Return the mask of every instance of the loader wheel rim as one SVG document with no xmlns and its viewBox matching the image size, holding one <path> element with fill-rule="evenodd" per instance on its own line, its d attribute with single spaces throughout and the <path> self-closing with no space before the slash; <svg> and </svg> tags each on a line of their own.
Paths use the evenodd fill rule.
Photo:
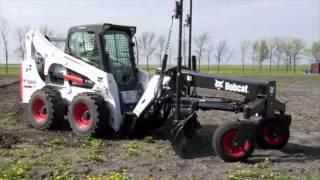
<svg viewBox="0 0 320 180">
<path fill-rule="evenodd" d="M 266 126 L 263 131 L 263 137 L 266 143 L 270 145 L 276 145 L 280 144 L 285 140 L 288 135 L 285 131 L 282 131 L 273 124 L 270 124 Z"/>
<path fill-rule="evenodd" d="M 32 113 L 35 120 L 36 121 L 39 123 L 41 123 L 45 122 L 48 118 L 48 114 L 47 110 L 48 111 L 45 103 L 44 100 L 40 99 L 36 99 L 33 103 L 32 108 Z"/>
<path fill-rule="evenodd" d="M 74 109 L 74 114 L 75 122 L 77 126 L 83 129 L 86 129 L 90 127 L 92 123 L 91 113 L 89 109 L 88 105 L 87 105 L 83 103 L 80 103 L 76 105 Z"/>
<path fill-rule="evenodd" d="M 233 144 L 232 143 L 237 134 L 237 130 L 229 130 L 231 131 L 227 131 L 223 136 L 222 141 L 222 146 L 224 151 L 228 156 L 236 158 L 240 158 L 244 156 L 249 149 L 250 145 L 250 143 L 248 140 L 241 146 L 237 146 Z"/>
</svg>

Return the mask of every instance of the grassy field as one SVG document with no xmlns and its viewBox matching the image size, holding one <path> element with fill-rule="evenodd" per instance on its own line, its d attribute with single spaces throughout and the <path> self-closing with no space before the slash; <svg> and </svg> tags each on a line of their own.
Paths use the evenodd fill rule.
<svg viewBox="0 0 320 180">
<path fill-rule="evenodd" d="M 292 71 L 287 72 L 285 66 L 281 65 L 278 71 L 276 66 L 272 66 L 272 69 L 270 73 L 269 70 L 269 66 L 263 66 L 262 73 L 257 65 L 253 68 L 254 67 L 247 65 L 249 66 L 245 66 L 245 70 L 246 71 L 242 72 L 242 66 L 240 65 L 221 65 L 219 74 L 229 75 L 244 76 L 304 76 L 304 70 L 309 69 L 311 65 L 298 65 L 295 74 L 292 67 Z M 19 73 L 19 65 L 15 64 L 10 64 L 8 67 L 8 73 L 6 73 L 6 69 L 4 64 L 0 64 L 0 75 L 18 75 Z M 200 72 L 212 74 L 217 74 L 217 66 L 213 65 L 210 66 L 209 70 L 208 72 L 208 68 L 205 64 L 204 66 L 201 66 Z M 149 68 L 149 72 L 153 74 L 157 68 L 161 67 L 157 65 L 150 65 Z M 139 65 L 139 67 L 145 70 L 147 70 L 146 65 Z"/>
<path fill-rule="evenodd" d="M 269 66 L 263 66 L 262 70 L 261 72 L 258 66 L 254 66 L 254 67 L 248 65 L 244 67 L 244 72 L 242 72 L 242 66 L 240 65 L 221 65 L 219 74 L 230 75 L 256 75 L 267 76 L 271 74 L 271 75 L 281 75 L 285 76 L 290 75 L 304 75 L 304 71 L 307 69 L 310 69 L 310 65 L 301 65 L 297 66 L 295 74 L 292 67 L 292 71 L 287 72 L 286 69 L 285 64 L 280 66 L 278 71 L 277 72 L 277 68 L 274 64 L 271 69 L 271 73 L 269 71 Z M 216 74 L 218 73 L 217 66 L 215 65 L 210 65 L 209 70 L 207 65 L 203 65 L 200 69 L 200 72 L 212 74 Z M 160 67 L 161 66 L 151 65 L 153 66 L 149 66 L 149 72 L 154 73 L 156 68 Z M 140 65 L 141 68 L 147 70 L 146 65 Z"/>
<path fill-rule="evenodd" d="M 21 65 L 15 64 L 9 64 L 8 67 L 8 73 L 6 72 L 6 68 L 5 64 L 0 64 L 0 75 L 18 75 L 19 73 L 19 66 Z"/>
</svg>

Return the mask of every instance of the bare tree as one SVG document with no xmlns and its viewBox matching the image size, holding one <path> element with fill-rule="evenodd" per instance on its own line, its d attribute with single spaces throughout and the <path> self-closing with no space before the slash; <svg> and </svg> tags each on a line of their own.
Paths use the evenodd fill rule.
<svg viewBox="0 0 320 180">
<path fill-rule="evenodd" d="M 57 32 L 55 30 L 46 25 L 44 25 L 39 28 L 39 32 L 44 36 L 49 37 L 53 37 L 64 38 L 66 34 Z M 50 42 L 57 47 L 61 49 L 64 48 L 64 43 L 62 42 L 54 41 Z"/>
<path fill-rule="evenodd" d="M 310 49 L 307 49 L 307 55 L 308 53 L 311 57 L 312 56 L 314 62 L 316 63 L 320 63 L 320 40 L 313 42 Z"/>
<path fill-rule="evenodd" d="M 296 66 L 300 57 L 298 56 L 301 55 L 303 53 L 305 46 L 306 46 L 304 41 L 302 39 L 298 38 L 291 38 L 290 41 L 292 45 L 291 48 L 292 46 L 292 59 L 293 63 L 294 73 L 296 72 Z"/>
<path fill-rule="evenodd" d="M 276 62 L 277 66 L 276 71 L 279 72 L 279 68 L 281 60 L 283 56 L 284 50 L 283 51 L 284 44 L 283 40 L 279 38 L 275 38 L 274 41 L 275 47 L 274 54 L 276 58 L 277 61 Z"/>
<path fill-rule="evenodd" d="M 207 56 L 208 70 L 208 74 L 210 71 L 210 62 L 212 55 L 213 54 L 215 49 L 214 50 L 214 45 L 212 44 L 211 43 L 208 47 L 207 52 Z"/>
<path fill-rule="evenodd" d="M 268 58 L 269 51 L 268 50 L 267 41 L 264 39 L 260 39 L 262 40 L 258 40 L 257 47 L 256 61 L 257 60 L 259 64 L 260 72 L 262 72 L 262 68 L 263 62 L 264 62 L 266 58 Z"/>
<path fill-rule="evenodd" d="M 154 53 L 156 50 L 156 45 L 155 41 L 156 37 L 155 33 L 151 32 L 144 32 L 139 39 L 139 44 L 140 48 L 142 51 L 142 57 L 143 55 L 146 59 L 147 66 L 147 70 L 149 73 L 149 61 L 151 57 Z"/>
<path fill-rule="evenodd" d="M 242 69 L 242 73 L 244 73 L 245 67 L 245 61 L 247 56 L 247 52 L 249 48 L 250 44 L 250 42 L 248 41 L 242 41 L 240 44 L 241 57 Z"/>
<path fill-rule="evenodd" d="M 285 55 L 284 63 L 285 63 L 286 67 L 286 71 L 288 74 L 289 70 L 289 66 L 291 65 L 292 53 L 292 47 L 290 41 L 287 39 L 283 41 L 283 51 Z"/>
<path fill-rule="evenodd" d="M 53 36 L 55 34 L 53 30 L 54 29 L 49 28 L 49 26 L 48 25 L 44 25 L 39 28 L 39 32 L 45 36 Z"/>
<path fill-rule="evenodd" d="M 272 62 L 275 49 L 276 51 L 276 46 L 274 40 L 275 39 L 269 38 L 267 42 L 268 51 L 269 67 L 269 73 L 271 73 L 272 66 Z"/>
<path fill-rule="evenodd" d="M 201 61 L 201 57 L 202 59 L 203 54 L 205 51 L 209 42 L 210 38 L 208 33 L 203 33 L 198 36 L 193 39 L 195 39 L 194 41 L 196 46 L 196 50 L 195 51 L 198 58 L 198 68 L 199 70 L 197 71 L 200 71 Z"/>
<path fill-rule="evenodd" d="M 164 36 L 160 35 L 158 38 L 156 44 L 157 42 L 157 50 L 156 55 L 158 56 L 159 60 L 159 64 L 161 67 L 162 61 L 162 60 L 164 53 L 166 40 Z"/>
<path fill-rule="evenodd" d="M 231 57 L 232 56 L 232 52 L 229 46 L 228 45 L 226 40 L 222 40 L 218 41 L 215 47 L 214 56 L 217 62 L 218 67 L 217 72 L 218 74 L 220 71 L 220 65 L 224 60 L 228 61 Z"/>
<path fill-rule="evenodd" d="M 251 51 L 251 56 L 252 66 L 252 70 L 255 71 L 255 65 L 256 57 L 258 46 L 258 41 L 254 41 L 252 44 Z"/>
<path fill-rule="evenodd" d="M 5 57 L 6 67 L 6 73 L 8 73 L 8 65 L 9 49 L 9 26 L 6 20 L 4 19 L 0 19 L 0 31 L 3 44 L 3 48 Z"/>
<path fill-rule="evenodd" d="M 23 60 L 25 57 L 25 36 L 28 31 L 29 31 L 29 26 L 28 28 L 27 26 L 23 28 L 21 27 L 16 28 L 15 34 L 16 33 L 15 39 L 17 40 L 17 46 L 15 50 L 13 51 L 19 55 L 20 60 Z"/>
<path fill-rule="evenodd" d="M 305 47 L 305 43 L 302 39 L 298 38 L 289 38 L 291 39 L 287 39 L 283 45 L 283 49 L 286 56 L 285 61 L 286 65 L 286 69 L 287 73 L 290 69 L 291 72 L 291 68 L 293 62 L 293 68 L 294 74 L 296 71 L 296 66 L 298 62 L 299 58 L 299 57 L 303 52 Z"/>
</svg>

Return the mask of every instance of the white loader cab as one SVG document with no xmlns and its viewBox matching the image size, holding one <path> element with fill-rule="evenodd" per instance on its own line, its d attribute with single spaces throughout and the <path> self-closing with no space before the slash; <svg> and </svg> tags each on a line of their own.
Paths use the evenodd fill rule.
<svg viewBox="0 0 320 180">
<path fill-rule="evenodd" d="M 87 25 L 70 28 L 68 35 L 65 41 L 65 51 L 63 52 L 51 43 L 50 37 L 44 37 L 39 33 L 31 30 L 26 36 L 26 59 L 22 62 L 21 69 L 21 93 L 22 101 L 27 109 L 31 123 L 35 128 L 42 129 L 56 127 L 68 121 L 73 131 L 78 135 L 85 136 L 94 135 L 98 133 L 106 133 L 110 126 L 114 132 L 118 132 L 124 128 L 133 129 L 138 118 L 143 127 L 147 123 L 155 125 L 163 123 L 164 117 L 163 108 L 154 108 L 152 104 L 159 79 L 159 74 L 152 77 L 146 72 L 138 68 L 135 63 L 134 47 L 135 45 L 132 40 L 136 32 L 136 28 L 131 26 L 122 26 L 110 24 L 99 24 L 97 25 Z M 166 77 L 164 82 L 167 83 L 170 78 Z M 131 125 L 125 125 L 126 121 Z"/>
</svg>

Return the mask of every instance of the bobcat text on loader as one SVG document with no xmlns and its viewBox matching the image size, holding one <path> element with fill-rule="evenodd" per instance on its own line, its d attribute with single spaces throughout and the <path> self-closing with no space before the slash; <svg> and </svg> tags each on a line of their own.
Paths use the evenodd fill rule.
<svg viewBox="0 0 320 180">
<path fill-rule="evenodd" d="M 183 0 L 176 2 L 176 10 L 172 20 L 167 46 L 162 65 L 153 76 L 137 67 L 135 60 L 134 49 L 136 45 L 133 40 L 137 29 L 132 26 L 123 26 L 111 24 L 84 25 L 70 28 L 66 39 L 64 53 L 50 42 L 63 39 L 45 37 L 35 31 L 28 32 L 26 36 L 26 56 L 21 65 L 20 81 L 22 101 L 28 112 L 31 124 L 38 129 L 56 128 L 68 122 L 75 134 L 82 136 L 89 136 L 108 133 L 129 134 L 136 131 L 162 127 L 171 142 L 176 153 L 181 157 L 185 157 L 185 144 L 200 127 L 196 114 L 197 110 L 216 110 L 233 112 L 242 114 L 241 118 L 220 126 L 213 134 L 212 145 L 217 155 L 225 161 L 231 162 L 244 161 L 252 154 L 256 143 L 263 149 L 281 149 L 287 144 L 289 137 L 289 127 L 291 123 L 291 116 L 285 113 L 286 109 L 285 104 L 280 102 L 276 98 L 276 81 L 251 80 L 242 78 L 200 73 L 196 71 L 196 58 L 191 56 L 192 18 L 192 7 L 187 18 L 189 33 L 189 48 L 188 67 L 182 67 L 182 50 L 183 6 Z M 178 50 L 177 67 L 167 69 L 167 52 L 171 37 L 174 18 L 179 19 Z M 243 95 L 243 101 L 223 98 L 209 98 L 197 93 L 197 88 L 204 88 L 219 91 L 227 91 Z"/>
</svg>

